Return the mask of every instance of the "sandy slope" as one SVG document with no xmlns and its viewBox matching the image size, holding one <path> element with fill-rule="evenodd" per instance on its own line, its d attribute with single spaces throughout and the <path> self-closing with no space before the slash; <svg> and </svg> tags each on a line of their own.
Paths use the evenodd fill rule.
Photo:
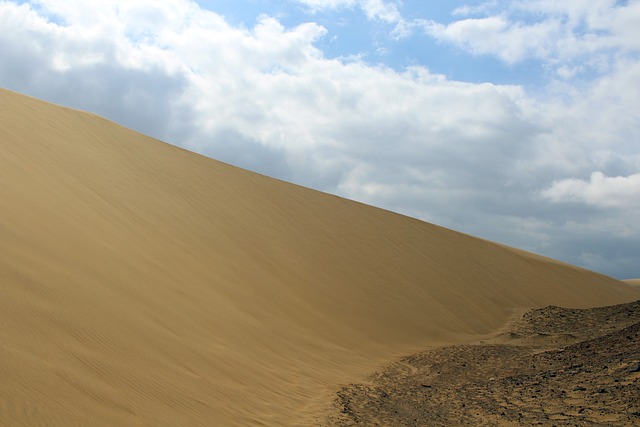
<svg viewBox="0 0 640 427">
<path fill-rule="evenodd" d="M 277 425 L 313 422 L 340 384 L 358 378 L 396 357 L 439 343 L 465 341 L 501 326 L 516 308 L 551 304 L 578 307 L 621 303 L 639 298 L 640 290 L 622 282 L 392 213 L 253 174 L 145 137 L 94 115 L 66 109 L 0 89 L 0 424 L 33 425 L 46 421 L 56 425 Z"/>
</svg>

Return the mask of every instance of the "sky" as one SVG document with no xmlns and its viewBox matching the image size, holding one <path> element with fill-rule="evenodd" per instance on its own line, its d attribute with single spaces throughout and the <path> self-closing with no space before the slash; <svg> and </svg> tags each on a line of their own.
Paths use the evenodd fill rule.
<svg viewBox="0 0 640 427">
<path fill-rule="evenodd" d="M 67 106 L 91 111 L 141 132 L 182 147 L 257 172 L 408 215 L 449 228 L 548 256 L 622 279 L 640 276 L 640 1 L 586 0 L 472 0 L 92 0 L 54 0 L 0 1 L 0 86 Z"/>
</svg>

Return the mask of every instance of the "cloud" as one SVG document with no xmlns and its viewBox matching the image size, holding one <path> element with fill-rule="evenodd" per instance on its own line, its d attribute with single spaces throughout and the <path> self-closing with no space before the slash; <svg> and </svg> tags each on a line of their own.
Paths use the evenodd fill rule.
<svg viewBox="0 0 640 427">
<path fill-rule="evenodd" d="M 361 0 L 360 5 L 363 10 L 369 19 L 377 19 L 389 23 L 397 23 L 402 21 L 403 19 L 395 3 L 385 2 L 382 0 Z"/>
<path fill-rule="evenodd" d="M 352 7 L 358 4 L 358 0 L 294 0 L 301 4 L 302 4 L 308 7 L 313 11 L 316 11 L 324 9 L 335 9 Z"/>
<path fill-rule="evenodd" d="M 589 71 L 602 72 L 616 52 L 640 49 L 640 34 L 636 23 L 640 16 L 640 2 L 616 2 L 608 0 L 557 2 L 546 0 L 535 0 L 526 2 L 500 2 L 490 1 L 471 6 L 460 6 L 452 15 L 466 18 L 444 24 L 428 20 L 416 21 L 426 33 L 440 41 L 453 44 L 476 55 L 491 55 L 508 64 L 516 64 L 528 59 L 544 60 L 566 77 L 574 77 L 577 71 Z M 580 62 L 582 67 L 573 66 L 572 72 L 568 73 L 569 65 Z"/>
<path fill-rule="evenodd" d="M 398 6 L 395 2 L 382 0 L 292 0 L 298 3 L 306 6 L 315 12 L 325 9 L 329 9 L 352 8 L 358 6 L 366 15 L 368 19 L 377 19 L 389 23 L 397 23 L 403 19 L 398 9 Z"/>
<path fill-rule="evenodd" d="M 408 36 L 411 32 L 412 24 L 404 19 L 399 9 L 399 4 L 393 1 L 377 0 L 292 0 L 307 7 L 313 13 L 328 9 L 332 10 L 359 7 L 368 20 L 381 22 L 394 25 L 394 29 L 390 33 L 390 37 L 397 40 Z"/>
<path fill-rule="evenodd" d="M 640 173 L 635 174 L 625 177 L 622 176 L 610 177 L 605 176 L 601 171 L 592 173 L 589 181 L 573 178 L 554 181 L 551 187 L 542 192 L 543 196 L 555 202 L 583 202 L 592 205 L 605 208 L 640 208 Z"/>
<path fill-rule="evenodd" d="M 467 50 L 476 55 L 488 54 L 496 56 L 508 64 L 514 64 L 530 56 L 541 57 L 548 55 L 548 46 L 557 35 L 559 31 L 557 23 L 548 21 L 527 25 L 511 22 L 505 16 L 492 16 L 485 18 L 472 18 L 457 21 L 447 25 L 438 24 L 433 22 L 425 22 L 424 27 L 426 32 L 439 40 L 453 43 Z"/>
<path fill-rule="evenodd" d="M 0 85 L 77 108 L 90 110 L 160 139 L 256 171 L 425 219 L 445 226 L 584 265 L 589 260 L 609 259 L 612 267 L 600 270 L 621 276 L 635 275 L 632 259 L 619 256 L 616 244 L 639 253 L 640 231 L 635 210 L 625 208 L 623 195 L 629 193 L 640 169 L 640 102 L 640 63 L 630 33 L 636 30 L 619 15 L 621 6 L 613 5 L 595 16 L 586 2 L 572 15 L 577 22 L 594 26 L 620 21 L 600 75 L 573 85 L 571 79 L 554 82 L 538 93 L 513 85 L 453 81 L 420 65 L 400 70 L 353 60 L 328 59 L 318 47 L 327 30 L 314 21 L 286 27 L 274 17 L 262 16 L 250 27 L 234 27 L 221 16 L 186 0 L 107 0 L 88 3 L 77 0 L 42 0 L 21 5 L 0 0 Z M 566 25 L 538 19 L 539 35 L 531 32 L 532 25 L 515 20 L 510 8 L 505 14 L 463 18 L 451 24 L 437 24 L 445 40 L 454 40 L 479 54 L 499 54 L 515 62 L 532 55 L 553 58 L 561 51 L 548 55 L 529 46 L 553 45 L 546 33 L 562 34 Z M 368 8 L 370 19 L 404 22 L 389 2 L 316 2 L 307 6 Z M 536 2 L 548 15 L 555 3 Z M 574 68 L 591 64 L 564 63 L 568 76 Z M 575 180 L 601 170 L 597 179 Z"/>
</svg>

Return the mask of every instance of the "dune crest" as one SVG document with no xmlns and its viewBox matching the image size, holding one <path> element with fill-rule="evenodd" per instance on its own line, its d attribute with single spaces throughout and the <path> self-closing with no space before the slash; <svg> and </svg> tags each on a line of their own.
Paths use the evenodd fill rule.
<svg viewBox="0 0 640 427">
<path fill-rule="evenodd" d="M 403 216 L 245 171 L 149 138 L 97 116 L 51 104 L 0 89 L 0 393 L 0 425 L 51 423 L 55 425 L 280 425 L 315 422 L 329 395 L 341 384 L 360 377 L 392 359 L 435 344 L 463 342 L 501 327 L 516 309 L 553 304 L 575 308 L 622 303 L 640 298 L 640 290 L 612 278 L 472 237 Z"/>
</svg>

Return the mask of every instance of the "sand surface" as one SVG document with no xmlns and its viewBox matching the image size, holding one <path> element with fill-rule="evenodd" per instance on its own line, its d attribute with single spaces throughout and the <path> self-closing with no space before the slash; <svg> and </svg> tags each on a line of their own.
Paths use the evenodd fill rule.
<svg viewBox="0 0 640 427">
<path fill-rule="evenodd" d="M 157 425 L 300 425 L 317 423 L 331 406 L 338 385 L 359 380 L 393 360 L 433 345 L 470 342 L 503 326 L 517 310 L 551 304 L 578 308 L 627 302 L 640 298 L 640 289 L 608 277 L 406 217 L 248 172 L 149 138 L 94 115 L 49 104 L 0 89 L 0 425 Z"/>
<path fill-rule="evenodd" d="M 367 383 L 345 385 L 336 395 L 334 412 L 326 420 L 326 425 L 339 426 L 371 425 L 432 426 L 464 425 L 469 426 L 640 426 L 640 301 L 616 306 L 581 310 L 550 307 L 530 311 L 502 333 L 492 339 L 473 344 L 450 346 L 427 351 L 403 358 L 370 378 Z"/>
</svg>

